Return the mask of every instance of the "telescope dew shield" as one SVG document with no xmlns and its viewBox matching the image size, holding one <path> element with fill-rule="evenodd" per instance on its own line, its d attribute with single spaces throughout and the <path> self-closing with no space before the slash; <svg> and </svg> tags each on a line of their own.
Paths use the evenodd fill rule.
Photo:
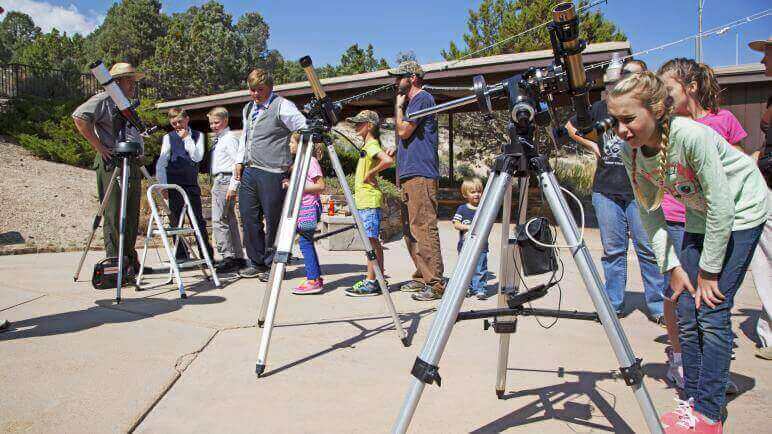
<svg viewBox="0 0 772 434">
<path fill-rule="evenodd" d="M 110 97 L 126 120 L 127 120 L 141 132 L 145 132 L 146 128 L 134 109 L 131 103 L 126 97 L 109 72 L 101 60 L 98 60 L 89 66 L 92 74 Z"/>
<path fill-rule="evenodd" d="M 320 101 L 326 97 L 326 94 L 316 73 L 311 60 L 310 56 L 304 56 L 298 61 L 306 74 L 314 94 Z"/>
<path fill-rule="evenodd" d="M 106 67 L 100 59 L 89 66 L 89 67 L 93 75 L 115 103 L 120 111 L 128 110 L 131 106 L 130 101 L 125 96 L 114 80 Z"/>
<path fill-rule="evenodd" d="M 556 6 L 553 11 L 553 22 L 557 37 L 560 42 L 562 54 L 569 78 L 569 83 L 572 90 L 579 90 L 586 86 L 586 75 L 583 65 L 581 53 L 585 47 L 584 41 L 579 40 L 579 31 L 578 27 L 579 23 L 573 3 L 563 3 Z"/>
<path fill-rule="evenodd" d="M 559 45 L 558 49 L 568 76 L 572 101 L 576 115 L 577 123 L 576 128 L 580 130 L 590 127 L 591 121 L 589 114 L 589 99 L 586 76 L 581 53 L 585 47 L 585 42 L 579 39 L 579 22 L 574 5 L 570 2 L 557 5 L 553 10 L 553 22 L 552 29 Z"/>
</svg>

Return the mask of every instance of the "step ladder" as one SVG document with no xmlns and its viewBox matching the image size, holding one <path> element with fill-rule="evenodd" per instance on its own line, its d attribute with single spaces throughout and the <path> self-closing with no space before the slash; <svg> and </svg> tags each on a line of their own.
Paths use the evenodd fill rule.
<svg viewBox="0 0 772 434">
<path fill-rule="evenodd" d="M 205 258 L 199 258 L 197 250 L 186 241 L 185 236 L 194 235 L 195 244 L 199 246 L 205 245 L 202 235 L 198 228 L 197 220 L 185 191 L 179 186 L 175 184 L 154 184 L 147 189 L 147 197 L 151 212 L 140 264 L 140 271 L 136 279 L 136 286 L 138 290 L 150 289 L 166 285 L 176 279 L 181 299 L 187 297 L 179 271 L 199 266 L 206 279 L 211 278 L 216 287 L 221 287 L 217 274 L 206 248 L 200 248 Z M 142 280 L 148 250 L 151 237 L 160 237 L 168 258 L 169 275 L 167 280 L 163 282 L 143 285 Z M 158 209 L 152 193 L 175 189 L 184 199 L 184 205 L 175 226 L 164 226 L 164 221 Z M 187 261 L 178 263 L 175 253 L 180 242 L 185 246 L 191 259 Z M 175 237 L 172 245 L 169 237 Z M 185 227 L 186 215 L 189 226 Z M 169 224 L 176 223 L 170 221 Z"/>
</svg>

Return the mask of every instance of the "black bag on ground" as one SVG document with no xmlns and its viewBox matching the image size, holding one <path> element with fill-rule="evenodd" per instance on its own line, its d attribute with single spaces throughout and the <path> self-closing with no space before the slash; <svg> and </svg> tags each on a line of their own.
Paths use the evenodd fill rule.
<svg viewBox="0 0 772 434">
<path fill-rule="evenodd" d="M 94 265 L 92 277 L 92 286 L 96 289 L 113 289 L 117 287 L 118 262 L 118 258 L 106 258 Z M 134 271 L 128 258 L 124 258 L 124 271 L 122 275 L 122 286 L 132 282 L 134 278 Z"/>
<path fill-rule="evenodd" d="M 520 248 L 521 261 L 524 275 L 528 276 L 557 271 L 557 260 L 554 248 L 541 246 L 533 242 L 528 236 L 525 231 L 526 225 L 518 225 L 517 238 L 517 242 Z M 553 244 L 554 240 L 551 232 L 549 228 L 549 222 L 544 216 L 531 221 L 527 226 L 531 237 L 544 244 Z"/>
</svg>

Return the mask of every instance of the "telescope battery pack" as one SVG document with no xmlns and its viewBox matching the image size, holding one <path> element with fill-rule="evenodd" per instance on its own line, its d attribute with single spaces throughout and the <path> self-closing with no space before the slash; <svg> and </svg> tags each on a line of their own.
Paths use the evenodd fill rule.
<svg viewBox="0 0 772 434">
<path fill-rule="evenodd" d="M 528 235 L 543 244 L 552 245 L 554 241 L 552 234 L 549 228 L 549 222 L 545 217 L 540 217 L 518 227 L 517 234 L 517 242 L 520 248 L 520 253 L 524 276 L 537 275 L 557 271 L 557 260 L 554 247 L 546 247 L 536 244 Z M 527 226 L 528 234 L 526 234 L 526 227 Z"/>
<path fill-rule="evenodd" d="M 93 271 L 92 280 L 92 286 L 96 289 L 113 289 L 117 287 L 118 263 L 118 258 L 107 258 L 95 264 Z M 122 275 L 122 286 L 133 281 L 134 275 L 133 277 L 134 271 L 128 258 L 124 258 L 124 271 Z"/>
</svg>

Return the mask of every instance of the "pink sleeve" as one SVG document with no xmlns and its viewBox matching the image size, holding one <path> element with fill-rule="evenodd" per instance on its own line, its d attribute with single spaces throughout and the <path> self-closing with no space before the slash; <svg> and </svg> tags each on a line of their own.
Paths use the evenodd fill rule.
<svg viewBox="0 0 772 434">
<path fill-rule="evenodd" d="M 730 112 L 726 110 L 726 119 L 725 119 L 727 130 L 728 137 L 725 139 L 731 144 L 736 145 L 747 136 L 747 133 L 742 126 L 735 116 Z"/>
<path fill-rule="evenodd" d="M 318 161 L 315 157 L 312 157 L 309 167 L 307 175 L 307 180 L 312 180 L 324 176 L 320 165 Z"/>
</svg>

